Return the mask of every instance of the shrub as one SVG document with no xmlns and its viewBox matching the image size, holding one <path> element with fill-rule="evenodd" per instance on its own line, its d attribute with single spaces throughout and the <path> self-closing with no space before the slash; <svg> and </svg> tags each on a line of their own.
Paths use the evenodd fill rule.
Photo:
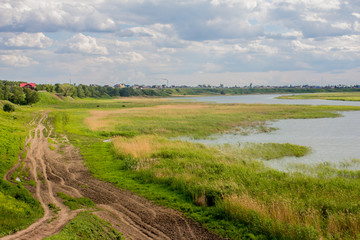
<svg viewBox="0 0 360 240">
<path fill-rule="evenodd" d="M 6 102 L 3 106 L 3 110 L 6 112 L 14 112 L 15 110 L 15 109 L 14 105 L 7 103 Z"/>
</svg>

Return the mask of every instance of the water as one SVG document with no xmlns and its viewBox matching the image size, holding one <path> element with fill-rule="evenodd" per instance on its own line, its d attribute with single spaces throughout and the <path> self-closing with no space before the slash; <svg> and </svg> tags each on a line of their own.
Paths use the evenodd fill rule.
<svg viewBox="0 0 360 240">
<path fill-rule="evenodd" d="M 287 95 L 295 95 L 293 94 L 258 94 L 256 95 L 248 95 L 226 96 L 220 96 L 198 97 L 182 97 L 170 98 L 173 99 L 180 99 L 197 101 L 202 102 L 228 103 L 236 103 L 255 104 L 259 103 L 260 104 L 279 104 L 294 105 L 292 104 L 299 105 L 321 105 L 356 106 L 360 106 L 360 101 L 335 101 L 331 100 L 309 99 L 276 99 L 276 97 Z"/>
<path fill-rule="evenodd" d="M 209 144 L 223 144 L 227 143 L 231 144 L 244 143 L 248 142 L 253 143 L 265 143 L 269 142 L 282 143 L 289 143 L 311 147 L 311 153 L 301 158 L 289 157 L 268 161 L 265 164 L 276 169 L 283 170 L 290 170 L 294 163 L 313 164 L 317 164 L 325 162 L 336 164 L 354 159 L 360 159 L 360 111 L 354 111 L 350 112 L 342 112 L 343 117 L 335 118 L 307 119 L 295 119 L 281 120 L 270 123 L 270 127 L 279 129 L 269 133 L 251 134 L 247 136 L 231 134 L 225 134 L 213 136 L 214 138 L 193 141 Z M 209 101 L 219 103 L 250 103 L 283 104 L 331 105 L 345 105 L 360 106 L 360 102 L 331 101 L 325 100 L 289 100 L 275 99 L 278 95 L 244 95 L 242 96 L 222 96 L 186 98 L 198 101 Z"/>
</svg>

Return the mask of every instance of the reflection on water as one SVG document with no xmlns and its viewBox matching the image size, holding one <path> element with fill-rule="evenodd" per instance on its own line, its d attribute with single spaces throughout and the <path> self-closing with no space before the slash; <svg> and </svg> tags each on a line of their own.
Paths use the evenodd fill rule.
<svg viewBox="0 0 360 240">
<path fill-rule="evenodd" d="M 231 134 L 226 134 L 215 136 L 209 140 L 195 140 L 193 141 L 209 144 L 223 144 L 228 143 L 233 144 L 249 142 L 254 143 L 264 143 L 268 142 L 283 143 L 289 143 L 312 147 L 312 152 L 306 156 L 300 158 L 290 157 L 265 162 L 265 164 L 274 168 L 282 170 L 286 170 L 296 163 L 313 164 L 318 164 L 324 162 L 329 162 L 337 164 L 341 162 L 349 161 L 352 159 L 360 159 L 360 111 L 354 111 L 352 112 L 343 112 L 343 117 L 335 118 L 309 119 L 297 119 L 281 120 L 271 123 L 269 127 L 276 127 L 278 130 L 268 133 L 253 134 L 246 136 Z M 317 105 L 346 105 L 360 106 L 360 102 L 331 101 L 321 100 L 284 100 L 274 99 L 274 95 L 245 95 L 247 96 L 205 97 L 196 98 L 196 101 L 211 101 L 219 103 L 269 103 L 274 104 L 278 103 L 283 104 L 304 104 Z"/>
</svg>

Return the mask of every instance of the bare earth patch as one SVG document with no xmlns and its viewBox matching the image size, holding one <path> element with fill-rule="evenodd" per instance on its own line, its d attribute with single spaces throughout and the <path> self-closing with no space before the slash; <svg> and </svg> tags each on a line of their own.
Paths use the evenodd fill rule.
<svg viewBox="0 0 360 240">
<path fill-rule="evenodd" d="M 106 221 L 110 222 L 113 227 L 120 232 L 128 239 L 220 239 L 197 223 L 185 217 L 179 212 L 156 205 L 145 199 L 124 190 L 120 190 L 111 184 L 99 180 L 93 177 L 84 165 L 80 153 L 68 141 L 65 136 L 61 149 L 62 155 L 56 151 L 50 150 L 48 140 L 51 130 L 46 137 L 43 133 L 45 128 L 43 123 L 47 116 L 44 112 L 42 117 L 37 123 L 34 136 L 30 134 L 26 143 L 31 142 L 26 159 L 24 160 L 25 166 L 29 168 L 30 178 L 36 182 L 36 187 L 27 186 L 29 190 L 37 200 L 38 199 L 45 211 L 44 216 L 26 229 L 2 238 L 4 240 L 17 239 L 42 239 L 57 233 L 83 209 L 71 210 L 63 204 L 62 199 L 58 197 L 57 192 L 62 192 L 72 197 L 88 197 L 96 204 L 95 214 Z M 7 173 L 6 177 L 9 181 L 11 174 L 21 165 L 19 164 Z M 48 208 L 48 204 L 54 204 L 59 209 L 58 213 Z"/>
</svg>

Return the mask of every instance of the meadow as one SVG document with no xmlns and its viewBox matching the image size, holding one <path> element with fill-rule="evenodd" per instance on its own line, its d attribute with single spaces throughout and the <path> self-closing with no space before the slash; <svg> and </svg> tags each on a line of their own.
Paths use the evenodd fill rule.
<svg viewBox="0 0 360 240">
<path fill-rule="evenodd" d="M 263 162 L 286 156 L 301 157 L 309 152 L 309 148 L 290 144 L 253 144 L 210 146 L 175 139 L 179 137 L 206 138 L 213 134 L 227 132 L 238 134 L 246 134 L 253 131 L 264 132 L 273 131 L 265 123 L 280 119 L 303 118 L 340 117 L 339 111 L 360 110 L 358 107 L 332 106 L 297 106 L 248 104 L 213 104 L 182 102 L 173 102 L 168 100 L 147 98 L 95 99 L 76 100 L 69 98 L 59 99 L 47 93 L 41 93 L 41 101 L 33 106 L 31 110 L 50 109 L 48 123 L 55 127 L 54 135 L 66 134 L 74 146 L 79 147 L 86 165 L 94 176 L 114 184 L 121 188 L 130 190 L 155 202 L 181 211 L 220 235 L 234 239 L 358 239 L 360 232 L 360 209 L 358 196 L 360 195 L 359 172 L 342 170 L 321 166 L 308 174 L 298 172 L 290 173 L 281 172 L 265 167 Z M 70 236 L 80 236 L 88 227 L 81 228 L 78 223 L 69 223 L 62 233 L 65 239 Z M 98 225 L 100 232 L 107 229 L 106 224 L 98 221 L 86 213 L 74 221 Z M 29 117 L 20 119 L 22 115 L 30 114 L 26 108 L 22 111 L 15 111 L 19 121 L 30 121 Z M 8 169 L 16 161 L 15 157 L 3 170 Z M 15 115 L 2 113 L 10 119 Z M 105 234 L 118 234 L 111 231 Z M 18 141 L 20 147 L 23 141 Z"/>
<path fill-rule="evenodd" d="M 328 100 L 347 101 L 360 101 L 360 91 L 356 91 L 358 92 L 347 92 L 327 93 L 317 93 L 307 94 L 301 95 L 303 94 L 297 95 L 290 95 L 278 97 L 281 99 L 319 99 Z"/>
<path fill-rule="evenodd" d="M 51 116 L 58 132 L 66 132 L 74 144 L 79 147 L 88 167 L 96 177 L 113 183 L 122 188 L 126 188 L 161 204 L 180 210 L 219 234 L 234 239 L 250 238 L 255 239 L 356 239 L 360 232 L 360 217 L 358 197 L 360 193 L 359 172 L 342 171 L 332 170 L 332 174 L 307 175 L 300 173 L 286 173 L 266 168 L 262 162 L 285 156 L 302 156 L 308 152 L 307 148 L 290 144 L 249 144 L 238 146 L 221 146 L 213 147 L 173 139 L 180 136 L 199 138 L 206 137 L 218 132 L 232 132 L 240 134 L 246 129 L 257 131 L 269 131 L 265 121 L 292 118 L 339 117 L 338 111 L 360 110 L 356 107 L 330 106 L 303 106 L 224 104 L 183 103 L 165 102 L 160 100 L 126 99 L 113 102 L 124 101 L 132 102 L 132 107 L 117 109 L 108 104 L 108 109 L 78 109 L 53 111 Z M 65 114 L 69 121 L 63 122 Z"/>
</svg>

